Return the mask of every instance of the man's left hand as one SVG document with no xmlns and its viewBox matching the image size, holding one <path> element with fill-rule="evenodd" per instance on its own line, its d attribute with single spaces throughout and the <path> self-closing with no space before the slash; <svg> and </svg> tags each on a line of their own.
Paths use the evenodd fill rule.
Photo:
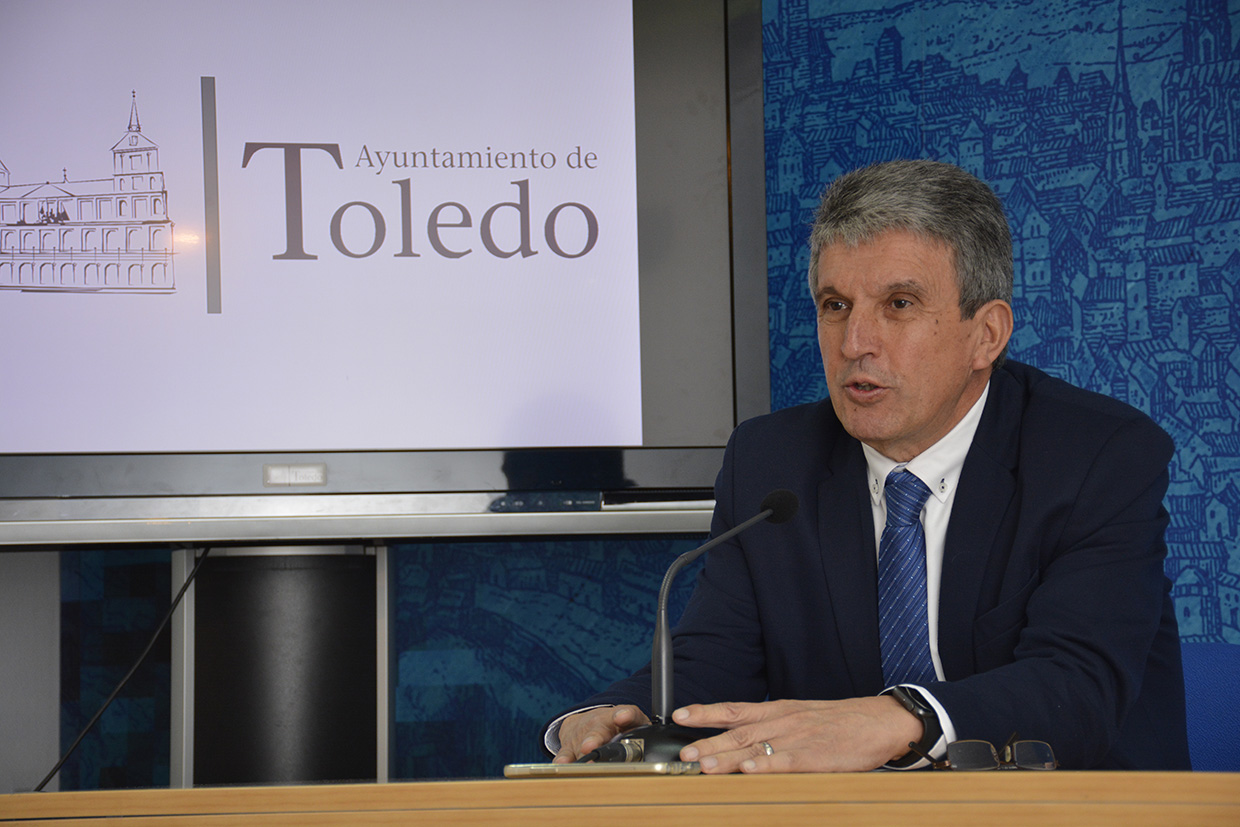
<svg viewBox="0 0 1240 827">
<path fill-rule="evenodd" d="M 681 760 L 700 762 L 703 772 L 724 773 L 869 771 L 908 753 L 908 743 L 920 740 L 924 725 L 889 695 L 832 701 L 779 700 L 760 703 L 722 703 L 707 705 L 694 704 L 674 711 L 673 720 L 679 725 L 722 728 L 727 732 L 692 743 L 681 751 Z M 765 744 L 773 750 L 768 756 Z"/>
</svg>

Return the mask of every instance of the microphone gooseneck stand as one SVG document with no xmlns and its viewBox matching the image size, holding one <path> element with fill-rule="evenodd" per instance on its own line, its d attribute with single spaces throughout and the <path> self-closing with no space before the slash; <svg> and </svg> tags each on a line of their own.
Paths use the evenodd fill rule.
<svg viewBox="0 0 1240 827">
<path fill-rule="evenodd" d="M 767 520 L 773 523 L 785 522 L 795 515 L 799 505 L 795 494 L 785 489 L 776 489 L 763 499 L 759 513 L 700 546 L 679 556 L 671 565 L 664 576 L 659 592 L 651 661 L 652 707 L 651 723 L 623 732 L 615 741 L 619 748 L 605 751 L 597 760 L 606 761 L 676 762 L 680 760 L 679 753 L 684 746 L 714 733 L 710 730 L 682 726 L 672 722 L 671 715 L 674 708 L 673 691 L 673 657 L 667 605 L 672 581 L 683 568 L 703 553 L 754 525 Z"/>
</svg>

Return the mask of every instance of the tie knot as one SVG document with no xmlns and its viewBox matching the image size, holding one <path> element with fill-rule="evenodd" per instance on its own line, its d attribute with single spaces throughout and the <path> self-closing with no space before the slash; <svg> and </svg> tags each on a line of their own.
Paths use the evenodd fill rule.
<svg viewBox="0 0 1240 827">
<path fill-rule="evenodd" d="M 920 513 L 930 493 L 929 489 L 919 478 L 903 469 L 891 471 L 886 481 L 884 491 L 887 504 L 887 526 L 910 525 L 918 521 Z"/>
</svg>

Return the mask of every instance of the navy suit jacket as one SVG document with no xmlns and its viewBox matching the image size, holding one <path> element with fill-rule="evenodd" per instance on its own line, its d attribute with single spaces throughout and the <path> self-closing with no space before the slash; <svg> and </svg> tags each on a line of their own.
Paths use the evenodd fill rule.
<svg viewBox="0 0 1240 827">
<path fill-rule="evenodd" d="M 947 532 L 940 594 L 938 645 L 946 680 L 926 686 L 947 710 L 961 739 L 980 738 L 1000 745 L 1012 734 L 1050 742 L 1063 766 L 1073 768 L 1188 769 L 1189 763 L 1178 631 L 1163 566 L 1167 515 L 1162 506 L 1173 448 L 1170 438 L 1146 415 L 1110 398 L 1082 390 L 1011 360 L 992 375 L 989 397 L 962 472 Z M 883 685 L 878 634 L 876 547 L 861 444 L 844 431 L 828 399 L 746 421 L 732 435 L 716 485 L 715 535 L 754 514 L 771 489 L 788 488 L 800 498 L 800 512 L 784 525 L 761 524 L 711 551 L 675 634 L 675 704 L 774 699 L 840 699 L 878 694 Z M 650 710 L 649 670 L 643 670 L 592 699 L 589 703 L 633 703 Z"/>
</svg>

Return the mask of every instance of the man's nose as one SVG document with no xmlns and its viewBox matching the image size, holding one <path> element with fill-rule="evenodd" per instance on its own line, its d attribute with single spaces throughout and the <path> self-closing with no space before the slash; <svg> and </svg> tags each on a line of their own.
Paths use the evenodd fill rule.
<svg viewBox="0 0 1240 827">
<path fill-rule="evenodd" d="M 879 340 L 877 320 L 870 314 L 854 308 L 845 323 L 841 348 L 843 356 L 848 359 L 857 359 L 863 356 L 876 354 L 878 350 Z"/>
</svg>

